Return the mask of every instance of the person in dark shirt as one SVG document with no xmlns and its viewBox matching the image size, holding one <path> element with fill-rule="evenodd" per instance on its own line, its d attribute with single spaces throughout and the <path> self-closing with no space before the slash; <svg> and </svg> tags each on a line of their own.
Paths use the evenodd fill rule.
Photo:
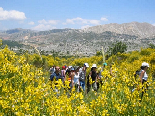
<svg viewBox="0 0 155 116">
<path fill-rule="evenodd" d="M 57 82 L 60 78 L 61 79 L 63 83 L 63 79 L 60 73 L 60 67 L 56 66 L 55 68 L 55 72 L 54 73 L 50 75 L 50 79 L 53 83 L 54 77 Z M 57 93 L 57 96 L 59 96 L 60 90 L 55 86 L 53 89 L 52 87 L 50 88 L 54 90 L 53 91 Z M 58 83 L 55 83 L 56 86 Z"/>
<path fill-rule="evenodd" d="M 92 81 L 93 81 L 92 86 L 95 92 L 96 90 L 97 92 L 97 82 L 96 84 L 97 80 L 97 76 L 96 69 L 97 68 L 96 64 L 93 64 L 92 67 L 90 74 Z"/>
<path fill-rule="evenodd" d="M 71 76 L 70 75 L 72 66 L 69 66 L 66 70 L 64 80 L 65 82 L 67 80 L 71 82 Z"/>
<path fill-rule="evenodd" d="M 52 82 L 55 76 L 56 80 L 61 79 L 63 79 L 61 77 L 60 70 L 60 69 L 57 65 L 55 68 L 55 72 L 50 75 L 50 79 Z M 62 80 L 62 81 L 63 81 L 64 80 Z"/>
</svg>

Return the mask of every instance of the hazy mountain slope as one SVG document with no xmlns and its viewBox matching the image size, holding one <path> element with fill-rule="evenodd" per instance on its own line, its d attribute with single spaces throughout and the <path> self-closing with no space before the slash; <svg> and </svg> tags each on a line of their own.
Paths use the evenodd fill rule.
<svg viewBox="0 0 155 116">
<path fill-rule="evenodd" d="M 86 29 L 83 30 L 86 32 L 87 32 L 91 31 L 97 33 L 101 33 L 107 31 L 113 32 L 121 34 L 135 35 L 139 37 L 140 38 L 144 38 L 148 37 L 150 38 L 155 36 L 155 26 L 152 25 L 148 23 L 140 23 L 136 22 L 132 22 L 130 23 L 117 24 L 115 23 L 102 25 L 90 27 Z"/>
<path fill-rule="evenodd" d="M 106 52 L 111 45 L 111 44 L 117 41 L 121 41 L 125 42 L 128 46 L 128 51 L 137 50 L 138 50 L 142 47 L 147 47 L 149 43 L 151 43 L 155 44 L 155 26 L 151 25 L 152 24 L 145 23 L 131 22 L 133 23 L 115 24 L 109 24 L 90 27 L 86 29 L 55 29 L 47 31 L 38 31 L 40 32 L 30 30 L 20 29 L 9 30 L 2 32 L 0 32 L 0 38 L 4 39 L 5 40 L 12 40 L 20 42 L 20 43 L 28 45 L 37 47 L 39 50 L 52 51 L 60 52 L 62 54 L 71 53 L 69 54 L 74 54 L 76 53 L 86 55 L 94 55 L 97 51 L 101 50 L 102 46 L 103 46 Z"/>
</svg>

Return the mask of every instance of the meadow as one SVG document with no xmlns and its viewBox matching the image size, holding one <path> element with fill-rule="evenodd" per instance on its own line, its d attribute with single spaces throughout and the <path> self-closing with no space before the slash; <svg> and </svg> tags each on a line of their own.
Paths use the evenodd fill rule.
<svg viewBox="0 0 155 116">
<path fill-rule="evenodd" d="M 92 64 L 96 63 L 98 67 L 101 67 L 103 63 L 103 55 L 89 57 L 77 58 L 72 57 L 66 59 L 64 58 L 54 57 L 50 55 L 47 56 L 35 54 L 30 54 L 26 53 L 22 55 L 18 55 L 14 52 L 5 47 L 4 49 L 0 49 L 0 115 L 5 116 L 63 116 L 72 116 L 76 115 L 83 116 L 117 116 L 115 115 L 124 116 L 146 116 L 150 115 L 151 116 L 155 115 L 155 53 L 155 49 L 141 49 L 141 51 L 135 51 L 127 53 L 119 53 L 110 57 L 106 60 L 107 65 L 102 73 L 103 78 L 102 79 L 103 84 L 96 93 L 92 88 L 89 93 L 83 92 L 77 93 L 74 88 L 70 93 L 68 89 L 69 85 L 68 81 L 65 82 L 65 86 L 60 80 L 52 83 L 49 80 L 49 69 L 53 64 L 61 67 L 62 65 L 83 66 L 84 62 L 88 62 L 90 67 L 88 68 L 87 73 L 88 74 L 92 65 Z M 145 61 L 149 63 L 150 67 L 147 73 L 149 76 L 148 82 L 149 88 L 145 94 L 141 102 L 140 101 L 140 97 L 142 90 L 142 85 L 140 84 L 138 79 L 133 76 L 136 70 L 140 69 L 141 63 Z M 57 92 L 54 91 L 55 83 L 59 83 L 55 86 L 60 90 Z M 112 71 L 113 75 L 110 75 L 110 66 L 112 67 Z M 135 87 L 136 88 L 134 92 L 130 91 Z"/>
</svg>

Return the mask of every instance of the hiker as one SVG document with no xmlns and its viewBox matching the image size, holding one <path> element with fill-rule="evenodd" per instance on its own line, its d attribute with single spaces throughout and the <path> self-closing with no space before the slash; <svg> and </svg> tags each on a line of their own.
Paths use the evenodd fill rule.
<svg viewBox="0 0 155 116">
<path fill-rule="evenodd" d="M 74 79 L 75 71 L 73 67 L 72 66 L 71 71 L 69 77 L 71 78 L 70 83 L 70 89 L 71 91 L 74 85 Z"/>
<path fill-rule="evenodd" d="M 96 75 L 97 73 L 97 91 L 101 85 L 102 87 L 102 79 L 103 81 L 102 77 L 103 78 L 101 74 L 102 70 L 102 68 L 101 67 L 97 68 Z"/>
<path fill-rule="evenodd" d="M 49 72 L 50 70 L 50 74 L 53 74 L 55 71 L 55 65 L 54 65 L 50 68 Z"/>
<path fill-rule="evenodd" d="M 79 73 L 79 66 L 75 66 L 74 69 L 74 85 L 77 93 L 78 91 L 79 93 L 80 86 Z"/>
<path fill-rule="evenodd" d="M 89 66 L 88 63 L 84 63 L 84 66 L 81 68 L 80 69 L 79 73 L 80 87 L 82 87 L 83 91 L 85 91 L 85 87 L 86 75 L 86 70 Z"/>
<path fill-rule="evenodd" d="M 66 69 L 66 68 L 67 67 L 63 66 L 62 65 L 61 76 L 64 82 L 65 77 Z"/>
<path fill-rule="evenodd" d="M 62 79 L 61 77 L 60 70 L 60 69 L 57 65 L 55 68 L 55 72 L 50 75 L 50 79 L 52 82 L 55 76 L 57 82 L 58 79 Z"/>
<path fill-rule="evenodd" d="M 97 91 L 97 75 L 96 71 L 97 67 L 96 64 L 93 64 L 91 70 L 90 74 L 88 75 L 90 75 L 93 82 L 92 85 L 92 89 L 93 87 L 94 91 Z"/>
<path fill-rule="evenodd" d="M 106 61 L 104 64 L 103 62 L 102 72 L 104 69 L 107 65 Z"/>
<path fill-rule="evenodd" d="M 142 88 L 143 90 L 142 89 L 141 99 L 141 101 L 144 94 L 145 92 L 146 94 L 146 91 L 148 88 L 147 82 L 148 76 L 146 72 L 148 70 L 149 66 L 149 64 L 145 62 L 143 62 L 141 66 L 140 77 L 140 81 L 143 86 Z M 146 85 L 146 89 L 145 87 Z"/>
<path fill-rule="evenodd" d="M 50 75 L 50 80 L 53 81 L 55 77 L 55 79 L 57 82 L 59 78 L 60 79 L 63 81 L 60 73 L 60 69 L 57 65 L 55 68 L 55 72 Z M 55 88 L 51 88 L 55 91 L 53 92 L 56 92 L 59 97 L 59 91 L 57 87 L 55 85 Z M 57 83 L 54 84 L 57 85 Z"/>
<path fill-rule="evenodd" d="M 68 66 L 66 69 L 64 80 L 65 82 L 67 80 L 71 82 L 71 78 L 70 75 L 72 66 Z"/>
</svg>

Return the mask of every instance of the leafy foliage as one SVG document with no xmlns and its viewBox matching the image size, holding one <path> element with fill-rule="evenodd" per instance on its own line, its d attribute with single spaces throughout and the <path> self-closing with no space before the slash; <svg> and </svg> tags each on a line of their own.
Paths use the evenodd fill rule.
<svg viewBox="0 0 155 116">
<path fill-rule="evenodd" d="M 153 44 L 149 44 L 149 48 L 155 49 L 155 45 Z"/>
<path fill-rule="evenodd" d="M 19 47 L 23 47 L 25 45 L 21 44 L 17 43 L 19 42 L 8 40 L 3 40 L 2 42 L 3 46 L 7 46 L 6 45 L 10 47 L 16 47 L 14 46 Z"/>
<path fill-rule="evenodd" d="M 117 42 L 114 44 L 112 44 L 112 47 L 109 47 L 109 51 L 108 51 L 110 56 L 114 54 L 115 56 L 118 52 L 122 53 L 126 51 L 127 49 L 127 45 L 124 43 L 120 41 L 121 42 Z"/>
</svg>

